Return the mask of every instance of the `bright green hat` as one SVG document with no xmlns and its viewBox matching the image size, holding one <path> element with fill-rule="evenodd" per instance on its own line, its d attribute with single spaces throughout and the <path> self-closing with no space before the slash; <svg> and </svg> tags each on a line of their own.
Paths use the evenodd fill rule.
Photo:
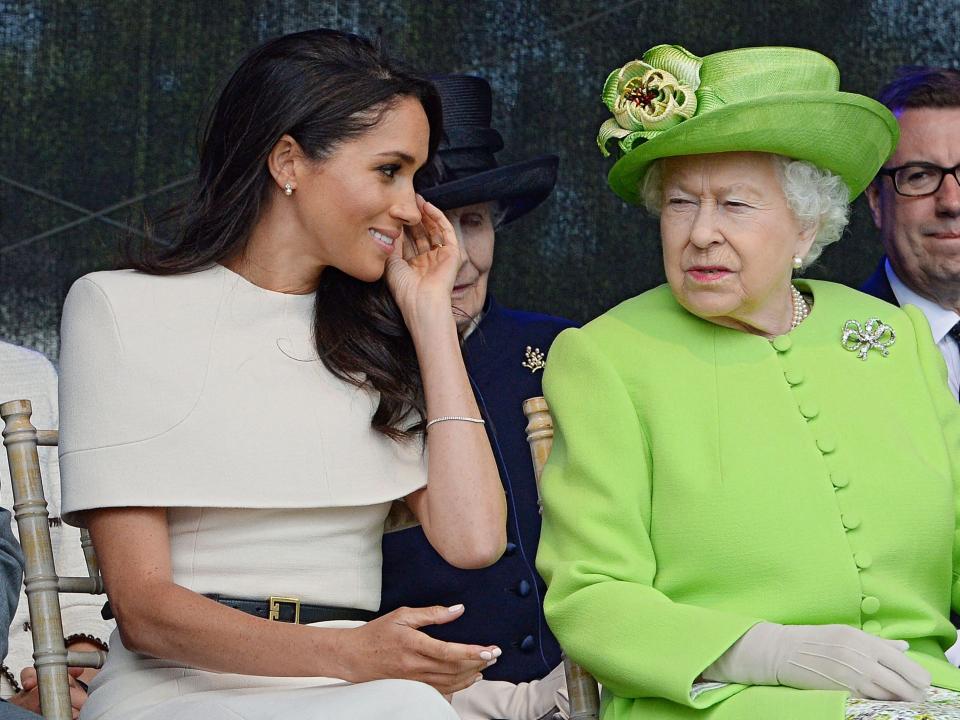
<svg viewBox="0 0 960 720">
<path fill-rule="evenodd" d="M 900 133 L 895 117 L 882 104 L 865 96 L 839 91 L 839 70 L 830 59 L 814 51 L 785 47 L 762 47 L 731 50 L 699 58 L 677 45 L 660 45 L 610 74 L 603 88 L 603 102 L 615 116 L 602 124 L 597 140 L 603 155 L 621 154 L 607 178 L 612 189 L 627 202 L 640 205 L 639 184 L 651 162 L 662 157 L 736 151 L 770 152 L 810 162 L 841 177 L 849 188 L 852 199 L 862 192 L 895 148 Z"/>
</svg>

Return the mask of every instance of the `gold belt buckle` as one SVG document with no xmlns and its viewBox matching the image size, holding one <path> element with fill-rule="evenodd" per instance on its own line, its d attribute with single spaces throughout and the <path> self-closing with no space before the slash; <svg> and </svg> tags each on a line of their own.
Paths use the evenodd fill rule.
<svg viewBox="0 0 960 720">
<path fill-rule="evenodd" d="M 293 623 L 298 625 L 300 618 L 300 602 L 299 598 L 269 596 L 269 608 L 268 619 L 274 621 L 281 621 L 280 616 L 281 605 L 286 604 L 294 605 L 294 618 Z"/>
</svg>

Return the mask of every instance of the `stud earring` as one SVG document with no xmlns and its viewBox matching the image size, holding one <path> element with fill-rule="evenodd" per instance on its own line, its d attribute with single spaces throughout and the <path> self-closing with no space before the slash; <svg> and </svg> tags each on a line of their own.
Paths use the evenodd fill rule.
<svg viewBox="0 0 960 720">
<path fill-rule="evenodd" d="M 792 266 L 794 270 L 798 270 L 802 267 L 803 263 L 803 259 L 799 256 L 795 255 L 792 260 Z"/>
<path fill-rule="evenodd" d="M 291 183 L 290 182 L 286 182 L 284 186 L 284 190 L 283 191 L 286 196 L 291 196 L 293 193 L 294 189 Z"/>
</svg>

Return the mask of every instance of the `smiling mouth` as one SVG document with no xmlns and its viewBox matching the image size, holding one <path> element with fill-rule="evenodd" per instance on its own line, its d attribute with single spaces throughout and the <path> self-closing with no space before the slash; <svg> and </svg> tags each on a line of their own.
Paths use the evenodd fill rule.
<svg viewBox="0 0 960 720">
<path fill-rule="evenodd" d="M 394 246 L 395 239 L 388 236 L 372 228 L 369 228 L 368 231 L 371 236 L 376 240 L 390 247 Z"/>
</svg>

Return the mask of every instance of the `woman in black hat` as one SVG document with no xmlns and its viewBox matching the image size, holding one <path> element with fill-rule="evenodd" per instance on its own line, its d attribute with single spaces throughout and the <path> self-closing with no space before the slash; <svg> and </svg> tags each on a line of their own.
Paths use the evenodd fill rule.
<svg viewBox="0 0 960 720">
<path fill-rule="evenodd" d="M 539 719 L 553 708 L 564 681 L 559 648 L 541 613 L 544 585 L 533 564 L 540 531 L 536 484 L 525 432 L 522 401 L 541 394 L 541 378 L 546 354 L 556 334 L 573 324 L 565 319 L 502 308 L 487 290 L 497 229 L 529 212 L 548 197 L 556 181 L 558 158 L 550 154 L 500 167 L 493 154 L 503 148 L 503 139 L 491 125 L 491 89 L 483 78 L 455 75 L 432 78 L 442 98 L 444 132 L 435 161 L 419 174 L 416 185 L 424 198 L 444 211 L 460 241 L 461 263 L 453 288 L 452 306 L 463 341 L 463 351 L 472 386 L 496 457 L 508 502 L 507 553 L 494 565 L 484 570 L 462 571 L 447 564 L 429 544 L 419 527 L 384 535 L 384 572 L 381 613 L 405 605 L 464 602 L 468 611 L 457 622 L 428 629 L 432 636 L 450 641 L 497 644 L 504 652 L 496 664 L 484 670 L 485 681 L 453 696 L 453 704 L 463 718 Z"/>
</svg>

